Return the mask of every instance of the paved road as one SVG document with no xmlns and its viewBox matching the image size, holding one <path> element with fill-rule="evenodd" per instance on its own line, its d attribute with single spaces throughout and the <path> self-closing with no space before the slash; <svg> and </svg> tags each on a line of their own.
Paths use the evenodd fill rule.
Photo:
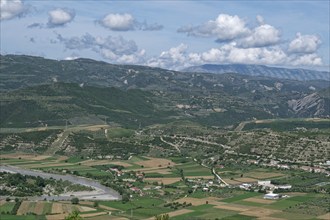
<svg viewBox="0 0 330 220">
<path fill-rule="evenodd" d="M 80 199 L 91 200 L 118 200 L 122 198 L 119 193 L 112 189 L 102 185 L 98 182 L 94 180 L 85 178 L 83 177 L 79 177 L 71 175 L 65 175 L 46 173 L 41 171 L 31 170 L 21 168 L 12 166 L 4 165 L 0 165 L 0 172 L 6 172 L 19 173 L 23 175 L 39 176 L 47 179 L 54 178 L 52 179 L 60 180 L 60 179 L 69 181 L 73 183 L 88 186 L 93 188 L 96 190 L 90 191 L 78 192 L 74 193 L 74 192 L 67 194 L 63 194 L 59 196 L 48 196 L 46 195 L 38 197 L 30 197 L 37 200 L 46 198 L 48 200 L 68 200 L 72 198 L 71 194 L 72 195 Z"/>
</svg>

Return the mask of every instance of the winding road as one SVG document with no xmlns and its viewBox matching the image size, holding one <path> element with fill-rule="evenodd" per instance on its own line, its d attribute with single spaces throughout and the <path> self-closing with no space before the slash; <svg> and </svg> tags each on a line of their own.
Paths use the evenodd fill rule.
<svg viewBox="0 0 330 220">
<path fill-rule="evenodd" d="M 50 200 L 70 200 L 73 196 L 83 200 L 120 200 L 121 198 L 120 194 L 114 190 L 108 187 L 102 185 L 98 182 L 94 180 L 82 177 L 75 176 L 67 174 L 67 175 L 54 174 L 50 173 L 46 173 L 41 171 L 25 169 L 13 166 L 4 165 L 0 165 L 0 172 L 4 172 L 19 173 L 23 175 L 38 176 L 48 179 L 52 178 L 58 180 L 66 180 L 71 182 L 77 184 L 88 186 L 95 189 L 92 191 L 70 192 L 71 193 L 62 194 L 58 196 L 50 196 L 46 195 L 35 197 L 30 197 L 36 200 L 41 200 L 45 199 Z"/>
</svg>

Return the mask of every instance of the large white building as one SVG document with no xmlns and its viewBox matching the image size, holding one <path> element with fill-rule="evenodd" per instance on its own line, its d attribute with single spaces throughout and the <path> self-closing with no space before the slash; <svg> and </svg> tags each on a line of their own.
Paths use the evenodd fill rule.
<svg viewBox="0 0 330 220">
<path fill-rule="evenodd" d="M 275 194 L 271 192 L 271 193 L 266 194 L 264 195 L 264 199 L 279 199 L 280 197 L 280 195 L 279 194 Z"/>
</svg>

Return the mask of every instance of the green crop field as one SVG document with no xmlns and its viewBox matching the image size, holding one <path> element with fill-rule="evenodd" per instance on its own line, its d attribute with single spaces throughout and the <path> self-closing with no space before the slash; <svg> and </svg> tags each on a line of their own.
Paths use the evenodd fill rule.
<svg viewBox="0 0 330 220">
<path fill-rule="evenodd" d="M 47 215 L 45 214 L 50 214 L 52 209 L 52 203 L 45 203 L 43 209 L 42 214 Z"/>
<path fill-rule="evenodd" d="M 15 202 L 8 202 L 4 203 L 4 204 L 0 206 L 0 213 L 8 213 L 8 212 L 10 213 L 14 207 L 15 206 Z"/>
<path fill-rule="evenodd" d="M 275 131 L 287 131 L 294 130 L 298 127 L 299 128 L 303 127 L 307 129 L 317 128 L 318 129 L 329 129 L 330 120 L 328 119 L 318 119 L 314 121 L 303 119 L 283 119 L 279 120 L 265 120 L 265 121 L 260 123 L 260 122 L 257 123 L 251 122 L 245 125 L 243 130 L 262 129 L 269 128 Z"/>
<path fill-rule="evenodd" d="M 13 215 L 1 215 L 1 220 L 46 220 L 46 217 L 44 216 L 28 215 L 21 216 Z"/>
<path fill-rule="evenodd" d="M 257 218 L 249 216 L 237 214 L 237 215 L 230 216 L 222 218 L 220 219 L 225 220 L 256 220 Z"/>
<path fill-rule="evenodd" d="M 134 134 L 134 130 L 121 128 L 111 128 L 107 129 L 107 137 L 110 139 L 114 138 L 118 138 L 127 137 L 125 138 L 132 136 Z"/>
<path fill-rule="evenodd" d="M 290 200 L 286 199 L 281 199 L 283 200 L 276 201 L 275 203 L 268 205 L 267 204 L 267 208 L 277 209 L 282 210 L 288 207 L 293 206 L 299 203 L 299 201 Z"/>
</svg>

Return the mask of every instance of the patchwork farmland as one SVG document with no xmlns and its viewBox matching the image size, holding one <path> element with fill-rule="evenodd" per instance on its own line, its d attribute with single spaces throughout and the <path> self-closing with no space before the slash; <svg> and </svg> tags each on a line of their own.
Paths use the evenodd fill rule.
<svg viewBox="0 0 330 220">
<path fill-rule="evenodd" d="M 167 159 L 138 156 L 132 156 L 128 160 L 112 159 L 93 160 L 81 158 L 56 156 L 44 157 L 22 153 L 2 154 L 1 160 L 2 165 L 12 165 L 23 168 L 36 169 L 47 172 L 62 173 L 76 173 L 102 179 L 103 177 L 120 178 L 122 184 L 129 187 L 132 192 L 130 200 L 126 202 L 118 201 L 104 201 L 90 202 L 81 200 L 79 204 L 74 205 L 69 202 L 39 201 L 24 200 L 19 203 L 19 207 L 14 210 L 17 205 L 13 198 L 0 200 L 0 209 L 2 219 L 11 219 L 15 216 L 19 219 L 40 219 L 39 217 L 46 219 L 63 219 L 74 211 L 78 211 L 84 219 L 154 219 L 154 216 L 164 213 L 168 213 L 171 219 L 177 220 L 200 219 L 289 219 L 294 219 L 293 215 L 300 219 L 325 219 L 330 215 L 327 206 L 321 206 L 315 209 L 314 201 L 322 201 L 325 205 L 330 199 L 329 194 L 307 193 L 286 193 L 287 197 L 276 200 L 265 200 L 262 192 L 253 192 L 242 190 L 236 187 L 243 183 L 249 183 L 254 184 L 262 180 L 287 178 L 298 171 L 282 170 L 252 166 L 243 174 L 233 167 L 217 168 L 216 172 L 224 178 L 234 188 L 221 188 L 215 177 L 209 168 L 196 162 L 192 159 L 181 160 L 177 158 Z M 201 187 L 213 182 L 214 186 L 209 185 L 207 191 Z M 300 207 L 304 207 L 304 213 L 299 212 Z M 142 175 L 144 179 L 138 179 Z"/>
</svg>

